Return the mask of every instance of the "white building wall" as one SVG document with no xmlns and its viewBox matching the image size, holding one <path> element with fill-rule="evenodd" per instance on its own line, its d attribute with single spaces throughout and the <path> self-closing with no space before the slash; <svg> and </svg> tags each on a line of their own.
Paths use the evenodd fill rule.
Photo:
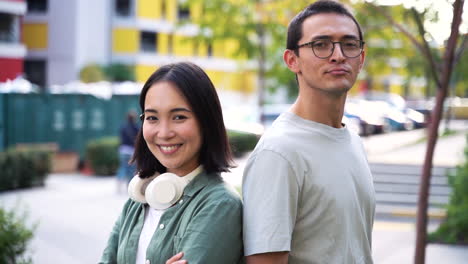
<svg viewBox="0 0 468 264">
<path fill-rule="evenodd" d="M 75 68 L 77 79 L 80 69 L 90 63 L 105 64 L 109 64 L 112 48 L 111 37 L 112 33 L 111 24 L 113 5 L 111 0 L 79 0 L 77 7 L 77 40 Z"/>
<path fill-rule="evenodd" d="M 47 79 L 48 85 L 59 84 L 64 84 L 76 79 L 77 77 L 75 68 L 77 36 L 77 4 L 79 0 L 69 0 L 65 1 L 61 0 L 49 0 L 48 11 L 49 22 L 48 23 L 48 42 Z"/>
</svg>

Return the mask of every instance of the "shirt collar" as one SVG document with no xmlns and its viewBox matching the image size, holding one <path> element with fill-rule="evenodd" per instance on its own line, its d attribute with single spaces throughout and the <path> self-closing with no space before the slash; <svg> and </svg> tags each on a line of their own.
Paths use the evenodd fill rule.
<svg viewBox="0 0 468 264">
<path fill-rule="evenodd" d="M 207 171 L 202 171 L 201 173 L 196 176 L 195 177 L 185 188 L 184 191 L 184 195 L 191 197 L 206 186 L 214 182 L 221 181 L 222 181 L 222 179 L 219 174 L 215 173 L 211 173 L 209 174 L 205 172 Z"/>
</svg>

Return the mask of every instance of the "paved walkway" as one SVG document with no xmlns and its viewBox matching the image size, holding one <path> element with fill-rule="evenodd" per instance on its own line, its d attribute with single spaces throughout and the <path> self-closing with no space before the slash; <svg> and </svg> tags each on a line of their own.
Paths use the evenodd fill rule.
<svg viewBox="0 0 468 264">
<path fill-rule="evenodd" d="M 30 213 L 27 218 L 30 223 L 39 223 L 31 247 L 34 264 L 66 263 L 71 264 L 96 263 L 99 259 L 107 240 L 110 231 L 127 197 L 126 193 L 118 193 L 114 177 L 101 177 L 76 174 L 53 174 L 48 177 L 45 187 L 9 192 L 0 193 L 0 204 L 8 208 L 26 210 Z M 414 220 L 410 220 L 406 222 L 382 219 L 376 219 L 373 235 L 373 253 L 376 264 L 399 264 L 412 263 L 415 231 Z M 369 153 L 369 161 L 390 162 L 390 153 L 398 153 L 398 157 L 405 155 L 403 160 L 413 162 L 420 157 L 414 153 L 421 153 L 421 145 L 412 152 L 406 151 L 410 146 L 405 145 L 384 151 L 379 150 L 375 146 L 385 147 L 390 142 L 398 140 L 405 140 L 409 142 L 409 137 L 417 137 L 408 132 L 381 136 L 365 138 L 364 143 Z M 437 245 L 430 244 L 427 248 L 427 264 L 451 263 L 449 264 L 467 263 L 468 255 L 468 247 Z M 438 151 L 445 148 L 449 151 L 443 155 L 457 156 L 458 150 L 463 149 L 465 136 L 461 133 L 452 138 L 448 137 L 439 141 Z M 245 164 L 246 156 L 238 160 L 239 167 L 234 169 L 232 173 L 223 175 L 226 180 L 237 186 L 241 185 L 241 174 Z M 437 223 L 432 223 L 429 228 L 433 229 L 437 228 Z M 435 164 L 438 164 L 440 155 L 436 154 Z"/>
</svg>

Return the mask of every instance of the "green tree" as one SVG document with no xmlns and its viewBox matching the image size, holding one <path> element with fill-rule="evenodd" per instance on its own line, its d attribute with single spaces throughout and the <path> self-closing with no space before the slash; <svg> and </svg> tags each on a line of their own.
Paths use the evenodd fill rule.
<svg viewBox="0 0 468 264">
<path fill-rule="evenodd" d="M 208 43 L 219 40 L 235 40 L 239 43 L 236 55 L 242 55 L 257 62 L 258 84 L 258 106 L 264 105 L 264 93 L 265 89 L 269 88 L 273 90 L 281 86 L 291 88 L 292 90 L 297 89 L 293 83 L 295 83 L 293 74 L 289 72 L 282 62 L 282 54 L 286 45 L 286 30 L 287 24 L 293 16 L 310 3 L 310 1 L 300 0 L 263 1 L 259 0 L 189 0 L 187 4 L 197 4 L 203 6 L 203 13 L 198 20 L 192 21 L 200 27 L 200 33 L 196 40 Z"/>
<path fill-rule="evenodd" d="M 437 89 L 436 96 L 436 103 L 431 115 L 431 120 L 427 145 L 427 149 L 424 162 L 419 193 L 417 227 L 415 256 L 414 259 L 416 264 L 421 264 L 425 263 L 425 253 L 427 238 L 427 218 L 428 198 L 431 172 L 433 163 L 433 157 L 438 135 L 438 130 L 442 114 L 444 100 L 447 95 L 450 82 L 453 75 L 454 66 L 465 48 L 467 34 L 462 41 L 458 40 L 464 5 L 464 0 L 455 0 L 452 5 L 453 7 L 453 13 L 449 37 L 441 49 L 431 50 L 429 42 L 431 37 L 424 25 L 425 20 L 431 14 L 437 14 L 437 11 L 431 11 L 432 6 L 425 8 L 422 12 L 413 7 L 410 9 L 413 22 L 414 28 L 407 24 L 402 24 L 395 20 L 389 12 L 382 7 L 372 2 L 367 2 L 368 7 L 373 11 L 381 15 L 395 28 L 405 35 L 424 58 L 428 69 L 430 70 L 432 79 L 436 85 Z M 434 19 L 438 19 L 435 15 Z"/>
<path fill-rule="evenodd" d="M 0 207 L 0 263 L 11 264 L 20 263 L 24 264 L 28 263 L 32 263 L 31 259 L 25 255 L 27 251 L 27 245 L 32 238 L 35 227 L 31 228 L 26 227 L 24 220 L 24 216 L 19 216 L 13 211 L 8 211 Z"/>
</svg>

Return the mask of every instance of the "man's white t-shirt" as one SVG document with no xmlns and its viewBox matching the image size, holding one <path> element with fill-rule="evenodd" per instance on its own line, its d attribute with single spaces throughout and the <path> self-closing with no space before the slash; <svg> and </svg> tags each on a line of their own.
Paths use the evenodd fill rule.
<svg viewBox="0 0 468 264">
<path fill-rule="evenodd" d="M 371 239 L 375 208 L 375 194 L 371 174 L 360 138 L 345 127 L 340 129 L 303 119 L 289 111 L 281 115 L 266 132 L 249 158 L 244 173 L 243 186 L 244 214 L 244 244 L 246 256 L 260 253 L 289 251 L 289 263 L 363 263 L 367 264 L 372 263 Z"/>
</svg>

